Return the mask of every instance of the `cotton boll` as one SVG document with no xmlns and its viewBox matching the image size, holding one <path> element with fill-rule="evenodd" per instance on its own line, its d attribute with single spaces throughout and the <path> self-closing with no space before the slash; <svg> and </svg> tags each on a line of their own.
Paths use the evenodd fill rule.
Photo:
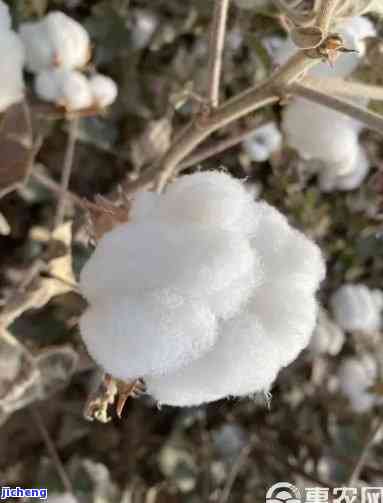
<svg viewBox="0 0 383 503">
<path fill-rule="evenodd" d="M 124 380 L 135 378 L 148 374 L 156 376 L 178 369 L 195 360 L 211 348 L 217 337 L 216 319 L 210 310 L 201 303 L 186 300 L 163 291 L 155 295 L 113 299 L 88 309 L 81 320 L 80 327 L 87 347 L 91 355 L 108 371 L 113 370 L 113 375 Z M 113 341 L 113 350 L 111 351 L 111 341 Z"/>
<path fill-rule="evenodd" d="M 82 290 L 87 298 L 92 302 L 112 295 L 117 296 L 143 292 L 153 289 L 170 289 L 178 294 L 207 300 L 211 296 L 229 287 L 236 280 L 249 273 L 255 265 L 256 258 L 246 240 L 238 235 L 219 230 L 192 225 L 182 228 L 169 224 L 150 222 L 142 223 L 129 223 L 120 225 L 102 238 L 92 257 L 83 268 L 80 281 Z M 257 277 L 262 282 L 262 270 L 259 265 Z"/>
<path fill-rule="evenodd" d="M 26 60 L 28 69 L 33 73 L 37 73 L 56 66 L 67 69 L 73 69 L 82 67 L 88 62 L 90 55 L 90 39 L 88 33 L 78 22 L 61 12 L 55 11 L 45 16 L 41 21 L 33 22 L 29 22 L 21 24 L 19 32 L 26 49 Z"/>
<path fill-rule="evenodd" d="M 104 108 L 110 105 L 114 102 L 116 98 L 118 93 L 118 89 L 116 83 L 110 78 L 101 74 L 94 74 L 89 80 L 90 87 L 92 92 L 95 104 L 99 108 Z"/>
<path fill-rule="evenodd" d="M 11 17 L 9 11 L 9 7 L 1 0 L 0 1 L 0 32 L 4 33 L 6 31 L 11 30 Z"/>
<path fill-rule="evenodd" d="M 362 413 L 371 409 L 377 401 L 377 396 L 367 390 L 375 383 L 377 375 L 377 368 L 375 360 L 366 354 L 362 359 L 354 358 L 348 358 L 343 360 L 338 370 L 339 386 L 340 391 L 349 399 L 351 407 L 355 412 Z"/>
<path fill-rule="evenodd" d="M 258 162 L 265 162 L 271 155 L 271 154 L 277 151 L 281 148 L 282 140 L 282 135 L 275 123 L 269 123 L 257 129 L 255 134 L 245 140 L 242 145 L 245 151 L 251 160 Z"/>
<path fill-rule="evenodd" d="M 69 111 L 77 111 L 92 107 L 93 101 L 93 95 L 88 80 L 84 75 L 77 71 L 57 69 L 46 70 L 38 74 L 35 79 L 34 87 L 36 93 L 42 100 L 55 103 L 57 105 L 65 107 Z"/>
<path fill-rule="evenodd" d="M 339 173 L 339 166 L 335 165 L 336 166 L 327 165 L 319 174 L 319 186 L 323 192 L 330 192 L 334 190 L 342 190 L 344 191 L 353 190 L 359 187 L 369 172 L 370 164 L 368 159 L 362 147 L 359 146 L 358 154 L 355 160 L 351 165 L 351 169 L 344 174 Z"/>
<path fill-rule="evenodd" d="M 336 322 L 345 330 L 352 331 L 359 331 L 367 333 L 375 332 L 379 330 L 381 325 L 381 311 L 376 304 L 376 297 L 368 287 L 362 284 L 346 284 L 339 288 L 331 297 L 330 302 Z"/>
<path fill-rule="evenodd" d="M 341 328 L 330 319 L 324 310 L 320 309 L 316 327 L 311 338 L 309 348 L 312 353 L 316 355 L 327 354 L 334 356 L 340 352 L 343 346 L 345 339 L 345 335 Z"/>
<path fill-rule="evenodd" d="M 132 199 L 131 222 L 118 226 L 101 239 L 95 252 L 81 273 L 80 288 L 91 305 L 80 321 L 81 332 L 90 353 L 106 372 L 123 379 L 142 377 L 150 393 L 161 403 L 182 406 L 191 406 L 233 395 L 242 396 L 269 389 L 281 368 L 291 362 L 307 344 L 315 324 L 317 308 L 315 292 L 324 274 L 323 260 L 317 247 L 297 231 L 291 229 L 285 217 L 265 203 L 257 203 L 249 199 L 245 186 L 226 174 L 210 172 L 184 176 L 175 182 L 162 195 L 145 193 Z M 252 226 L 242 223 L 248 219 Z"/>
<path fill-rule="evenodd" d="M 241 182 L 222 172 L 203 172 L 181 177 L 168 187 L 165 198 L 160 201 L 158 211 L 160 217 L 170 222 L 188 223 L 196 223 L 206 226 L 210 226 L 240 233 L 254 232 L 257 224 L 253 209 L 253 201 L 251 195 L 245 191 Z"/>
<path fill-rule="evenodd" d="M 2 31 L 0 34 L 0 71 L 4 78 L 1 85 L 0 94 L 0 111 L 3 111 L 13 104 L 18 102 L 23 99 L 24 91 L 23 68 L 25 55 L 23 46 L 18 36 L 13 31 Z"/>
<path fill-rule="evenodd" d="M 156 30 L 158 25 L 158 21 L 156 17 L 148 11 L 138 9 L 134 11 L 135 23 L 133 28 L 131 32 L 133 46 L 137 49 L 141 49 L 147 46 Z"/>
<path fill-rule="evenodd" d="M 295 148 L 304 159 L 318 159 L 333 166 L 337 165 L 337 172 L 344 174 L 351 171 L 359 152 L 358 137 L 359 130 L 356 122 L 344 115 L 320 105 L 311 103 L 302 99 L 296 99 L 283 110 L 282 128 L 286 136 L 287 143 L 293 148 Z"/>
</svg>

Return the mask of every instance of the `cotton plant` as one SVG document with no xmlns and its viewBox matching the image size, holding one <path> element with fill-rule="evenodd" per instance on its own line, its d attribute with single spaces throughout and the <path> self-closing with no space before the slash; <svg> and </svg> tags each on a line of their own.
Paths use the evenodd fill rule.
<svg viewBox="0 0 383 503">
<path fill-rule="evenodd" d="M 382 326 L 383 296 L 383 292 L 378 289 L 371 289 L 363 284 L 345 284 L 335 291 L 330 300 L 330 304 L 336 321 L 340 327 L 347 331 L 357 331 L 368 334 L 376 332 L 380 330 Z"/>
<path fill-rule="evenodd" d="M 82 71 L 91 58 L 91 47 L 89 34 L 80 23 L 61 12 L 55 11 L 49 13 L 41 21 L 23 23 L 20 27 L 19 34 L 25 45 L 26 57 L 26 68 L 35 75 L 34 86 L 35 93 L 41 100 L 52 103 L 70 112 L 74 112 L 89 109 L 99 110 L 111 105 L 116 99 L 118 91 L 116 83 L 110 78 L 98 73 L 88 76 Z"/>
<path fill-rule="evenodd" d="M 359 135 L 362 127 L 358 122 L 338 112 L 326 107 L 297 98 L 284 108 L 282 120 L 282 129 L 285 135 L 288 145 L 297 150 L 302 157 L 307 160 L 317 159 L 321 161 L 323 165 L 318 171 L 320 189 L 325 192 L 336 190 L 353 190 L 361 184 L 369 170 L 369 162 L 363 149 L 359 142 Z M 340 55 L 332 67 L 327 63 L 320 63 L 309 71 L 312 76 L 329 78 L 334 77 L 345 78 L 355 71 L 365 52 L 364 38 L 376 35 L 376 29 L 369 19 L 361 16 L 357 16 L 343 21 L 337 28 L 344 41 L 346 47 L 354 52 Z M 277 61 L 281 63 L 294 51 L 294 44 L 290 38 L 277 53 Z M 366 105 L 366 99 L 359 100 Z"/>
<path fill-rule="evenodd" d="M 377 382 L 378 373 L 378 369 L 376 360 L 370 354 L 366 354 L 361 357 L 350 357 L 343 359 L 338 370 L 339 389 L 341 393 L 347 397 L 354 412 L 361 413 L 370 411 L 374 405 L 382 403 L 382 398 L 372 392 L 372 386 Z"/>
<path fill-rule="evenodd" d="M 325 267 L 319 248 L 301 233 L 290 226 L 284 216 L 266 202 L 253 200 L 242 182 L 222 172 L 205 172 L 180 177 L 161 195 L 150 192 L 139 192 L 132 202 L 129 222 L 116 227 L 101 238 L 92 256 L 83 269 L 80 280 L 81 290 L 90 305 L 79 322 L 82 336 L 90 354 L 106 372 L 126 382 L 140 378 L 145 381 L 148 391 L 159 403 L 177 406 L 192 406 L 230 396 L 242 396 L 269 390 L 280 369 L 293 361 L 308 343 L 316 322 L 317 306 L 315 293 L 325 274 Z"/>
<path fill-rule="evenodd" d="M 282 135 L 278 127 L 273 121 L 258 128 L 254 134 L 244 140 L 242 144 L 243 149 L 252 161 L 259 162 L 267 161 L 271 155 L 281 149 L 282 143 Z"/>
<path fill-rule="evenodd" d="M 24 86 L 23 69 L 25 58 L 25 54 L 23 45 L 19 37 L 11 28 L 11 20 L 8 7 L 2 0 L 0 3 L 0 73 L 4 76 L 1 87 L 0 96 L 0 112 L 4 111 L 12 105 L 22 100 L 24 96 Z"/>
</svg>

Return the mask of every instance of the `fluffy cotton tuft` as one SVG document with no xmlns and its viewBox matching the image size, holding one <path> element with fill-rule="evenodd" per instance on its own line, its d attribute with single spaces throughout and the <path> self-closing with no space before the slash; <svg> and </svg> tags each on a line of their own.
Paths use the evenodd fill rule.
<svg viewBox="0 0 383 503">
<path fill-rule="evenodd" d="M 113 103 L 117 95 L 117 87 L 114 81 L 108 77 L 100 74 L 96 74 L 89 79 L 79 71 L 57 68 L 40 72 L 35 79 L 34 85 L 37 96 L 44 101 L 50 102 L 63 107 L 68 111 L 76 111 L 91 108 L 99 109 L 104 108 Z"/>
<path fill-rule="evenodd" d="M 361 358 L 347 358 L 343 360 L 338 370 L 339 388 L 342 393 L 349 399 L 351 407 L 355 412 L 362 413 L 371 409 L 375 404 L 382 401 L 368 389 L 375 384 L 377 376 L 377 365 L 375 360 L 370 356 L 366 354 Z"/>
<path fill-rule="evenodd" d="M 24 43 L 26 51 L 26 60 L 27 68 L 33 73 L 38 73 L 49 68 L 58 67 L 66 69 L 82 68 L 90 58 L 91 53 L 89 36 L 86 30 L 78 22 L 61 12 L 55 11 L 46 15 L 41 21 L 24 23 L 20 25 L 19 33 Z"/>
<path fill-rule="evenodd" d="M 359 143 L 360 123 L 338 112 L 302 99 L 295 99 L 285 108 L 283 113 L 282 128 L 285 134 L 287 143 L 299 152 L 304 159 L 316 159 L 322 161 L 324 167 L 319 170 L 319 184 L 321 189 L 326 192 L 334 190 L 353 190 L 361 184 L 369 170 L 369 163 Z M 328 63 L 319 63 L 309 73 L 321 77 L 347 77 L 355 70 L 364 52 L 363 38 L 375 35 L 376 31 L 370 20 L 362 17 L 355 17 L 348 20 L 338 28 L 344 39 L 346 47 L 359 51 L 340 55 L 332 68 Z M 280 62 L 284 62 L 294 51 L 294 44 L 289 40 L 280 50 L 276 59 Z"/>
<path fill-rule="evenodd" d="M 90 353 L 105 370 L 123 381 L 142 376 L 150 394 L 161 403 L 179 406 L 191 406 L 233 395 L 243 396 L 270 388 L 280 369 L 291 362 L 308 343 L 315 324 L 317 308 L 315 292 L 324 276 L 324 264 L 319 248 L 290 226 L 284 216 L 266 203 L 253 201 L 241 182 L 224 173 L 209 172 L 180 177 L 163 194 L 141 193 L 133 200 L 129 223 L 119 225 L 103 237 L 81 273 L 80 286 L 90 305 L 80 321 L 81 333 Z"/>
<path fill-rule="evenodd" d="M 23 45 L 18 37 L 13 31 L 7 30 L 0 30 L 0 73 L 3 77 L 0 90 L 0 112 L 6 110 L 9 106 L 22 100 L 24 95 L 24 91 L 23 68 L 25 55 Z"/>
<path fill-rule="evenodd" d="M 89 80 L 90 87 L 93 98 L 94 104 L 97 108 L 104 108 L 112 104 L 116 99 L 118 92 L 118 88 L 115 82 L 111 78 L 101 74 L 94 74 Z"/>
<path fill-rule="evenodd" d="M 51 102 L 63 107 L 69 111 L 75 111 L 90 108 L 93 103 L 93 97 L 87 77 L 77 71 L 68 70 L 57 68 L 58 69 L 46 70 L 37 75 L 34 84 L 36 93 L 39 98 L 45 101 Z"/>
<path fill-rule="evenodd" d="M 382 292 L 378 290 L 372 290 L 362 284 L 347 284 L 339 288 L 331 297 L 330 302 L 334 316 L 336 321 L 344 330 L 371 333 L 378 331 L 382 323 Z"/>
<path fill-rule="evenodd" d="M 245 151 L 252 161 L 263 162 L 269 159 L 272 154 L 280 149 L 282 145 L 282 135 L 275 123 L 269 123 L 258 128 L 254 134 L 245 140 L 242 144 Z"/>
</svg>

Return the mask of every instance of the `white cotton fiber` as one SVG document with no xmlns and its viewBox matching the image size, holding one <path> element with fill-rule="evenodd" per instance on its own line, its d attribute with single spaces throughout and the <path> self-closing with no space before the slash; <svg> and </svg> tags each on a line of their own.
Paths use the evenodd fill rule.
<svg viewBox="0 0 383 503">
<path fill-rule="evenodd" d="M 149 296 L 125 297 L 110 300 L 102 306 L 91 307 L 82 318 L 80 326 L 86 344 L 93 358 L 105 368 L 113 368 L 113 376 L 126 380 L 147 374 L 156 375 L 170 372 L 182 367 L 198 358 L 212 347 L 217 337 L 217 326 L 215 317 L 209 309 L 202 304 L 171 295 L 165 291 Z M 115 354 L 120 354 L 123 358 L 116 359 Z M 109 339 L 108 334 L 113 334 L 113 340 Z"/>
<path fill-rule="evenodd" d="M 358 154 L 355 160 L 350 164 L 351 168 L 347 173 L 342 174 L 342 170 L 339 170 L 339 166 L 329 164 L 323 168 L 319 173 L 319 186 L 323 192 L 330 192 L 334 190 L 340 190 L 344 191 L 353 190 L 359 187 L 367 175 L 369 170 L 370 164 L 362 145 L 358 145 Z"/>
<path fill-rule="evenodd" d="M 290 227 L 285 217 L 274 208 L 266 203 L 254 203 L 259 223 L 255 234 L 251 240 L 251 244 L 261 258 L 262 263 L 265 269 L 265 282 L 278 278 L 280 282 L 286 281 L 308 290 L 315 290 L 324 277 L 325 269 L 322 256 L 319 248 L 302 234 Z"/>
<path fill-rule="evenodd" d="M 141 224 L 127 223 L 117 227 L 102 238 L 92 258 L 84 267 L 81 274 L 81 287 L 87 298 L 92 302 L 108 295 L 125 295 L 157 289 L 169 289 L 175 293 L 208 301 L 209 297 L 229 287 L 236 280 L 250 273 L 255 266 L 257 258 L 252 252 L 248 241 L 240 235 L 219 230 L 193 225 L 181 227 L 171 224 L 150 221 Z M 257 260 L 258 284 L 262 281 L 263 277 L 261 266 Z M 113 261 L 105 268 L 112 253 Z"/>
<path fill-rule="evenodd" d="M 5 32 L 11 30 L 11 19 L 8 5 L 4 2 L 0 0 L 0 32 L 4 33 Z"/>
<path fill-rule="evenodd" d="M 350 357 L 343 360 L 338 370 L 339 388 L 342 393 L 349 399 L 351 407 L 355 412 L 361 413 L 369 410 L 379 401 L 378 397 L 368 390 L 375 383 L 377 376 L 377 367 L 376 362 L 371 356 L 366 354 L 361 358 L 354 358 Z"/>
<path fill-rule="evenodd" d="M 323 106 L 301 99 L 296 99 L 283 110 L 282 126 L 288 145 L 297 150 L 303 159 L 319 159 L 334 169 L 339 174 L 345 174 L 351 171 L 359 151 L 358 137 L 359 131 L 358 123 L 344 115 Z"/>
<path fill-rule="evenodd" d="M 175 223 L 196 223 L 206 226 L 210 226 L 230 231 L 243 232 L 254 232 L 257 222 L 253 209 L 253 198 L 248 192 L 243 190 L 243 185 L 240 181 L 229 176 L 222 172 L 205 172 L 192 175 L 178 178 L 166 191 L 166 196 L 159 201 L 158 208 L 159 217 Z"/>
<path fill-rule="evenodd" d="M 245 139 L 242 145 L 245 151 L 252 161 L 263 162 L 269 159 L 272 154 L 280 149 L 282 145 L 282 135 L 279 129 L 275 123 L 268 123 L 258 128 L 253 135 Z"/>
<path fill-rule="evenodd" d="M 268 390 L 280 369 L 280 356 L 278 347 L 269 339 L 268 335 L 256 318 L 249 316 L 246 312 L 242 312 L 239 316 L 223 324 L 218 342 L 215 348 L 209 352 L 205 356 L 183 369 L 171 374 L 159 377 L 147 376 L 145 380 L 149 393 L 153 395 L 159 403 L 180 406 L 198 405 L 205 402 L 214 401 L 229 396 L 245 396 L 261 390 Z"/>
<path fill-rule="evenodd" d="M 24 92 L 23 68 L 25 55 L 23 45 L 17 35 L 12 31 L 8 30 L 0 31 L 0 74 L 3 76 L 0 91 L 0 112 L 6 110 L 9 106 L 22 100 Z"/>
<path fill-rule="evenodd" d="M 90 48 L 90 39 L 88 34 L 81 24 L 61 12 L 55 11 L 46 15 L 42 20 L 35 22 L 29 22 L 21 24 L 19 31 L 20 36 L 24 43 L 26 51 L 26 58 L 27 68 L 34 73 L 38 73 L 44 70 L 55 67 L 65 68 L 69 70 L 82 67 L 88 62 L 91 53 Z"/>
<path fill-rule="evenodd" d="M 317 308 L 315 292 L 324 275 L 324 264 L 319 249 L 299 232 L 293 229 L 279 212 L 267 204 L 252 201 L 244 185 L 225 173 L 207 172 L 180 177 L 161 195 L 149 193 L 138 194 L 132 201 L 130 222 L 118 226 L 103 237 L 81 274 L 80 286 L 90 305 L 80 322 L 81 333 L 91 355 L 108 373 L 123 379 L 143 377 L 150 394 L 161 403 L 182 406 L 191 406 L 233 395 L 242 396 L 269 389 L 281 368 L 291 362 L 307 344 L 315 324 Z"/>
<path fill-rule="evenodd" d="M 336 321 L 344 330 L 353 331 L 359 331 L 367 333 L 373 333 L 380 329 L 382 321 L 382 316 L 381 305 L 378 300 L 380 296 L 363 284 L 346 284 L 339 288 L 332 296 L 330 300 L 331 307 Z"/>
<path fill-rule="evenodd" d="M 98 108 L 104 108 L 112 104 L 116 99 L 118 93 L 118 89 L 116 84 L 111 78 L 101 74 L 94 74 L 89 80 L 90 87 L 93 97 L 93 104 Z"/>
<path fill-rule="evenodd" d="M 34 85 L 37 96 L 41 99 L 45 101 L 51 102 L 63 107 L 68 111 L 76 111 L 86 109 L 93 105 L 93 98 L 88 79 L 84 75 L 77 71 L 73 70 L 68 70 L 57 68 L 43 71 L 36 76 Z"/>
</svg>

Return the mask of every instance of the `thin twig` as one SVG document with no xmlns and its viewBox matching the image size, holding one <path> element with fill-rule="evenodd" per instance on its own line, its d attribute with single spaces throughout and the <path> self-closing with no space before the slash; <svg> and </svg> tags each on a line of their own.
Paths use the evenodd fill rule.
<svg viewBox="0 0 383 503">
<path fill-rule="evenodd" d="M 331 96 L 311 87 L 298 83 L 294 83 L 285 90 L 294 95 L 330 108 L 355 119 L 361 122 L 367 128 L 379 132 L 381 135 L 383 132 L 383 117 L 362 107 L 344 100 L 335 96 Z"/>
<path fill-rule="evenodd" d="M 40 413 L 37 408 L 38 407 L 32 405 L 30 408 L 30 412 L 43 440 L 47 450 L 50 456 L 66 492 L 73 494 L 73 487 L 72 483 L 67 474 L 63 464 L 59 456 L 56 448 L 44 423 Z"/>
<path fill-rule="evenodd" d="M 48 176 L 41 171 L 35 169 L 31 174 L 31 178 L 36 182 L 40 184 L 51 191 L 56 194 L 61 194 L 61 186 L 56 182 Z M 84 199 L 72 192 L 66 189 L 65 193 L 65 197 L 71 201 L 75 205 L 82 209 L 87 209 L 101 213 L 105 211 L 96 204 Z"/>
<path fill-rule="evenodd" d="M 383 100 L 383 87 L 352 81 L 347 81 L 343 79 L 334 77 L 329 78 L 306 76 L 302 81 L 303 84 L 313 88 L 319 89 L 324 93 L 332 95 L 334 94 L 347 97 L 364 98 L 372 100 L 381 101 Z"/>
<path fill-rule="evenodd" d="M 227 138 L 218 141 L 213 144 L 198 150 L 192 155 L 188 157 L 179 165 L 178 170 L 181 171 L 200 163 L 212 157 L 225 151 L 238 144 L 247 138 L 252 136 L 256 132 L 258 128 L 266 124 L 268 122 L 263 122 L 256 126 L 252 125 L 251 127 L 238 132 Z"/>
<path fill-rule="evenodd" d="M 250 446 L 245 446 L 241 451 L 230 472 L 227 478 L 226 482 L 219 499 L 219 503 L 228 503 L 232 489 L 237 478 L 240 472 L 248 458 L 250 454 L 252 447 Z"/>
<path fill-rule="evenodd" d="M 221 77 L 223 52 L 226 30 L 227 19 L 230 1 L 231 0 L 215 0 L 213 17 L 211 22 L 209 46 L 208 77 L 208 105 L 214 108 L 218 106 L 219 100 L 219 92 Z"/>
<path fill-rule="evenodd" d="M 54 222 L 54 228 L 56 228 L 63 222 L 65 211 L 66 195 L 72 170 L 73 164 L 76 141 L 79 122 L 79 118 L 74 118 L 69 123 L 68 139 L 62 173 L 60 186 L 61 186 Z"/>
<path fill-rule="evenodd" d="M 367 438 L 364 446 L 356 463 L 351 472 L 347 485 L 351 487 L 356 483 L 365 464 L 370 450 L 372 446 L 381 432 L 383 427 L 383 418 L 379 418 L 377 425 L 373 427 Z"/>
</svg>

